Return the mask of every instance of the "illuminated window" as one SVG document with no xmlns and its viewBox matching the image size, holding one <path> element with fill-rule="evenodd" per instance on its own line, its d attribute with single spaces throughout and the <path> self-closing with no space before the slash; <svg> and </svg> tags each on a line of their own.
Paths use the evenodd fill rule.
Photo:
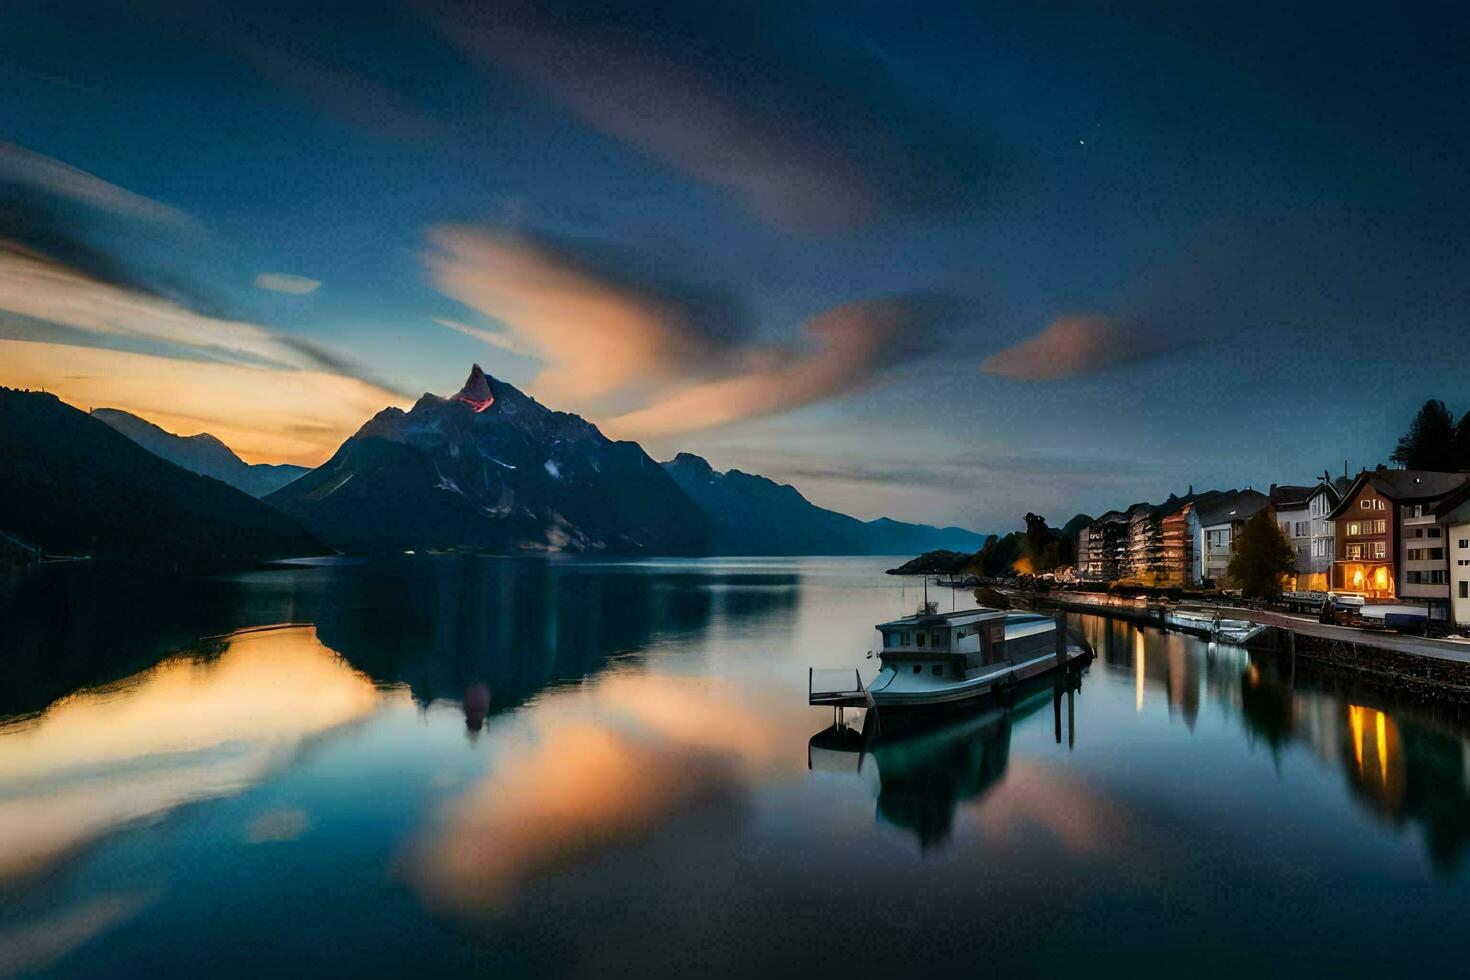
<svg viewBox="0 0 1470 980">
<path fill-rule="evenodd" d="M 1377 559 L 1384 559 L 1387 555 L 1387 550 L 1385 541 L 1373 542 L 1373 557 Z"/>
<path fill-rule="evenodd" d="M 1374 587 L 1378 590 L 1383 591 L 1389 588 L 1389 575 L 1387 567 L 1380 567 L 1374 571 Z"/>
</svg>

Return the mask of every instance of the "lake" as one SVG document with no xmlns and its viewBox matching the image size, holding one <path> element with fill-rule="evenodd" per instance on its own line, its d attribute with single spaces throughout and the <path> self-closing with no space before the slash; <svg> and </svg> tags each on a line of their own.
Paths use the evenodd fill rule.
<svg viewBox="0 0 1470 980">
<path fill-rule="evenodd" d="M 905 976 L 923 970 L 1132 976 L 1155 968 L 1197 975 L 1363 975 L 1460 970 L 1470 949 L 1470 744 L 1460 723 L 1317 677 L 1301 663 L 1094 618 L 1075 618 L 1099 654 L 1070 698 L 1050 692 L 900 738 L 828 730 L 833 713 L 806 705 L 807 667 L 859 667 L 873 674 L 874 623 L 913 611 L 918 583 L 881 574 L 892 558 L 617 562 L 421 557 L 179 580 L 108 567 L 44 568 L 0 597 L 0 975 L 110 976 L 441 975 L 533 976 L 831 974 Z"/>
</svg>

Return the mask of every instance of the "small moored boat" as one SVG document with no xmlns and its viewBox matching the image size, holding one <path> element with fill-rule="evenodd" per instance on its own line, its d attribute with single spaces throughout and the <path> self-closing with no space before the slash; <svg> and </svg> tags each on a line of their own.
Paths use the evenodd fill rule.
<svg viewBox="0 0 1470 980">
<path fill-rule="evenodd" d="M 1034 613 L 981 608 L 941 614 L 929 603 L 915 615 L 877 625 L 884 641 L 879 656 L 883 665 L 872 683 L 864 686 L 857 671 L 810 671 L 808 704 L 838 707 L 876 708 L 879 713 L 967 705 L 1011 690 L 1018 684 L 1053 673 L 1078 669 L 1090 662 L 1093 654 L 1085 642 L 1069 634 L 1053 617 Z"/>
<path fill-rule="evenodd" d="M 1165 623 L 1169 628 L 1222 642 L 1244 645 L 1266 631 L 1268 626 L 1241 619 L 1229 619 L 1202 612 L 1171 610 L 1165 614 Z"/>
</svg>

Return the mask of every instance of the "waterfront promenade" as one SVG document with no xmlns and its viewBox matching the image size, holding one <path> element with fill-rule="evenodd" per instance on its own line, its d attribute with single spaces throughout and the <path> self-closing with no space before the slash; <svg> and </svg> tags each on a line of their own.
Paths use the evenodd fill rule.
<svg viewBox="0 0 1470 980">
<path fill-rule="evenodd" d="M 1037 606 L 1100 615 L 1158 626 L 1163 626 L 1163 613 L 1170 609 L 1188 610 L 1271 626 L 1295 635 L 1333 643 L 1380 650 L 1443 661 L 1470 664 L 1470 643 L 1345 626 L 1323 624 L 1311 617 L 1232 606 L 1195 603 L 1167 604 L 1156 601 L 1135 600 L 1114 596 L 1093 596 L 1081 594 L 1042 593 L 1003 589 L 999 591 Z"/>
</svg>

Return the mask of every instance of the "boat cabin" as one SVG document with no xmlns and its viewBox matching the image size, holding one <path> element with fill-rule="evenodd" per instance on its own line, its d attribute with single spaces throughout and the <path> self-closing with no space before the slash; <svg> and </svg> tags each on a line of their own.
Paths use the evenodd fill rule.
<svg viewBox="0 0 1470 980">
<path fill-rule="evenodd" d="M 877 625 L 883 638 L 881 659 L 896 670 L 959 681 L 1003 662 L 1017 663 L 1055 652 L 1055 620 L 1046 616 L 981 608 L 948 613 L 930 611 Z"/>
</svg>

